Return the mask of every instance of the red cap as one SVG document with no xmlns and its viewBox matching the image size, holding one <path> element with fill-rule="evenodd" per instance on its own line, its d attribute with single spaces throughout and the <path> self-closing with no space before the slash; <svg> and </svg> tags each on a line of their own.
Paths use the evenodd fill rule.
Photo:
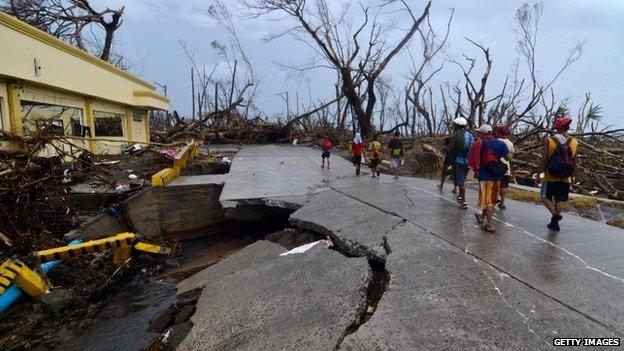
<svg viewBox="0 0 624 351">
<path fill-rule="evenodd" d="M 562 132 L 563 131 L 567 131 L 573 120 L 569 117 L 565 116 L 564 117 L 556 118 L 554 123 L 554 127 L 556 131 Z"/>
<path fill-rule="evenodd" d="M 509 135 L 509 132 L 507 126 L 504 124 L 499 124 L 495 126 L 494 131 L 494 135 L 497 137 L 505 137 Z"/>
</svg>

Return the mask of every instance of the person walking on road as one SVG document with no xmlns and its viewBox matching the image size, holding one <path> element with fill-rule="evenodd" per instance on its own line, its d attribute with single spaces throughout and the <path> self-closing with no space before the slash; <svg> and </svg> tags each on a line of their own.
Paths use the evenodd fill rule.
<svg viewBox="0 0 624 351">
<path fill-rule="evenodd" d="M 501 161 L 502 157 L 508 160 L 512 158 L 506 145 L 503 141 L 494 138 L 491 132 L 482 135 L 482 142 L 479 153 L 479 172 L 478 176 L 479 182 L 479 193 L 477 205 L 483 211 L 479 214 L 474 214 L 479 224 L 483 224 L 485 220 L 487 222 L 480 228 L 488 232 L 495 233 L 496 229 L 495 223 L 493 219 L 493 208 L 498 198 L 501 180 L 507 172 L 507 165 Z"/>
<path fill-rule="evenodd" d="M 330 169 L 330 158 L 331 154 L 332 144 L 329 138 L 325 137 L 322 142 L 321 144 L 322 154 L 322 168 L 325 168 L 325 162 L 327 159 L 327 169 Z"/>
<path fill-rule="evenodd" d="M 458 188 L 457 201 L 461 209 L 467 209 L 468 207 L 465 200 L 465 187 L 466 177 L 468 170 L 468 153 L 471 148 L 474 141 L 474 138 L 470 132 L 466 130 L 467 124 L 468 124 L 466 119 L 462 117 L 458 117 L 453 121 L 454 127 L 454 131 L 449 144 L 449 153 L 453 161 L 453 176 L 454 186 Z"/>
<path fill-rule="evenodd" d="M 444 145 L 443 149 L 444 157 L 442 169 L 441 174 L 440 184 L 438 186 L 439 190 L 443 190 L 444 184 L 446 180 L 446 177 L 453 174 L 453 164 L 452 159 L 449 154 L 450 137 L 444 137 Z M 454 186 L 452 191 L 455 195 L 457 192 L 457 188 L 458 187 Z"/>
<path fill-rule="evenodd" d="M 506 209 L 506 199 L 510 181 L 512 176 L 511 169 L 511 163 L 509 158 L 509 160 L 503 157 L 501 160 L 507 167 L 507 171 L 501 180 L 500 189 L 500 201 L 497 206 L 501 209 Z M 508 138 L 509 132 L 507 126 L 503 124 L 498 124 L 494 129 L 494 137 L 498 140 L 504 142 L 507 147 L 510 157 L 513 157 L 515 150 L 514 144 Z"/>
<path fill-rule="evenodd" d="M 355 136 L 353 140 L 352 150 L 351 150 L 353 158 L 352 158 L 354 166 L 356 167 L 356 175 L 360 176 L 362 158 L 364 150 L 364 145 L 361 136 L 361 135 L 358 131 L 355 135 Z"/>
<path fill-rule="evenodd" d="M 403 163 L 404 153 L 403 143 L 400 139 L 400 133 L 397 129 L 394 134 L 394 136 L 389 142 L 388 146 L 390 153 L 390 163 L 395 179 L 399 179 L 399 169 L 402 163 Z"/>
<path fill-rule="evenodd" d="M 493 132 L 491 126 L 487 124 L 483 124 L 476 130 L 477 134 L 477 138 L 474 142 L 469 152 L 468 161 L 468 168 L 473 171 L 476 179 L 478 179 L 479 168 L 480 164 L 480 151 L 484 136 L 488 135 Z"/>
<path fill-rule="evenodd" d="M 373 141 L 369 144 L 369 149 L 371 157 L 370 164 L 371 169 L 373 178 L 381 176 L 378 169 L 380 160 L 381 144 L 378 140 L 378 136 L 376 133 L 373 137 Z"/>
<path fill-rule="evenodd" d="M 554 126 L 556 133 L 546 139 L 542 155 L 541 172 L 544 172 L 544 180 L 541 187 L 541 193 L 542 201 L 552 215 L 550 223 L 546 226 L 551 230 L 559 232 L 560 228 L 559 223 L 562 219 L 563 204 L 568 200 L 571 185 L 575 176 L 578 144 L 578 140 L 568 135 L 568 131 L 572 122 L 571 118 L 566 116 L 555 119 Z"/>
</svg>

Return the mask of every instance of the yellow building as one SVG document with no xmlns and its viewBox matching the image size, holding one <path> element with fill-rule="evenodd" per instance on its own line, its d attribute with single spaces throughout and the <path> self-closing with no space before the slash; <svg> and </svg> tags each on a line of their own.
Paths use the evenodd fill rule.
<svg viewBox="0 0 624 351">
<path fill-rule="evenodd" d="M 149 110 L 166 110 L 170 107 L 168 99 L 158 94 L 154 86 L 87 53 L 0 11 L 0 129 L 22 136 L 38 131 L 69 136 L 78 146 L 86 148 L 96 154 L 115 154 L 120 152 L 124 143 L 149 142 Z M 8 141 L 0 141 L 3 148 L 11 147 Z M 54 154 L 52 147 L 43 153 Z"/>
</svg>

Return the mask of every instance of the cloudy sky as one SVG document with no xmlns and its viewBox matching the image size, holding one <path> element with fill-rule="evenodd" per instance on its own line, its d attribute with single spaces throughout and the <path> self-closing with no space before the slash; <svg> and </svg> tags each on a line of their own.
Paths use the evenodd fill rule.
<svg viewBox="0 0 624 351">
<path fill-rule="evenodd" d="M 546 0 L 541 24 L 537 58 L 538 76 L 546 82 L 558 69 L 571 47 L 579 41 L 586 41 L 583 57 L 565 72 L 554 88 L 558 98 L 567 98 L 572 111 L 577 111 L 585 92 L 591 92 L 593 100 L 603 106 L 605 119 L 609 123 L 623 125 L 624 119 L 620 112 L 624 110 L 624 27 L 624 0 Z M 125 56 L 138 64 L 132 70 L 147 80 L 167 84 L 173 108 L 185 115 L 190 115 L 190 103 L 189 63 L 178 43 L 181 39 L 197 50 L 196 60 L 210 68 L 219 62 L 209 44 L 214 40 L 226 40 L 225 34 L 206 14 L 210 0 L 96 0 L 98 6 L 126 6 L 125 21 L 118 34 L 119 46 Z M 236 19 L 242 43 L 251 58 L 255 71 L 262 79 L 258 104 L 270 116 L 285 110 L 283 101 L 276 94 L 289 90 L 292 102 L 291 109 L 295 109 L 294 96 L 298 91 L 301 104 L 307 104 L 310 97 L 317 101 L 332 96 L 334 77 L 329 71 L 321 69 L 302 77 L 294 74 L 274 63 L 301 64 L 310 59 L 311 53 L 305 46 L 287 37 L 270 43 L 261 40 L 265 35 L 287 29 L 285 21 L 272 21 L 267 18 L 262 20 Z M 493 60 L 492 83 L 491 92 L 502 83 L 517 58 L 514 24 L 514 13 L 525 1 L 513 0 L 480 0 L 476 1 L 454 0 L 434 0 L 431 12 L 432 25 L 443 29 L 451 7 L 455 10 L 447 52 L 448 56 L 461 58 L 464 53 L 470 56 L 477 56 L 481 53 L 463 38 L 468 37 L 490 48 Z M 393 61 L 387 71 L 396 87 L 402 86 L 410 66 L 408 55 L 404 54 Z M 462 77 L 458 67 L 448 62 L 437 80 L 456 82 Z M 410 0 L 415 8 L 421 9 L 425 1 Z M 354 1 L 330 0 L 332 6 Z M 216 74 L 227 74 L 223 68 Z M 352 7 L 355 14 L 358 7 Z"/>
</svg>

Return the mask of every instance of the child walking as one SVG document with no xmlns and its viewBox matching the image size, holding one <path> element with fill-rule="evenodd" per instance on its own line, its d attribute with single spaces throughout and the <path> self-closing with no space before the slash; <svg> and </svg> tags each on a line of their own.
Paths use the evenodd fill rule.
<svg viewBox="0 0 624 351">
<path fill-rule="evenodd" d="M 327 160 L 327 169 L 330 169 L 330 158 L 332 146 L 331 142 L 326 136 L 321 143 L 322 155 L 322 168 L 325 168 L 325 160 Z"/>
<path fill-rule="evenodd" d="M 373 137 L 373 140 L 369 146 L 369 150 L 371 154 L 371 158 L 370 165 L 372 173 L 373 178 L 381 176 L 378 169 L 380 160 L 381 144 L 378 140 L 378 136 L 376 133 Z"/>
</svg>

